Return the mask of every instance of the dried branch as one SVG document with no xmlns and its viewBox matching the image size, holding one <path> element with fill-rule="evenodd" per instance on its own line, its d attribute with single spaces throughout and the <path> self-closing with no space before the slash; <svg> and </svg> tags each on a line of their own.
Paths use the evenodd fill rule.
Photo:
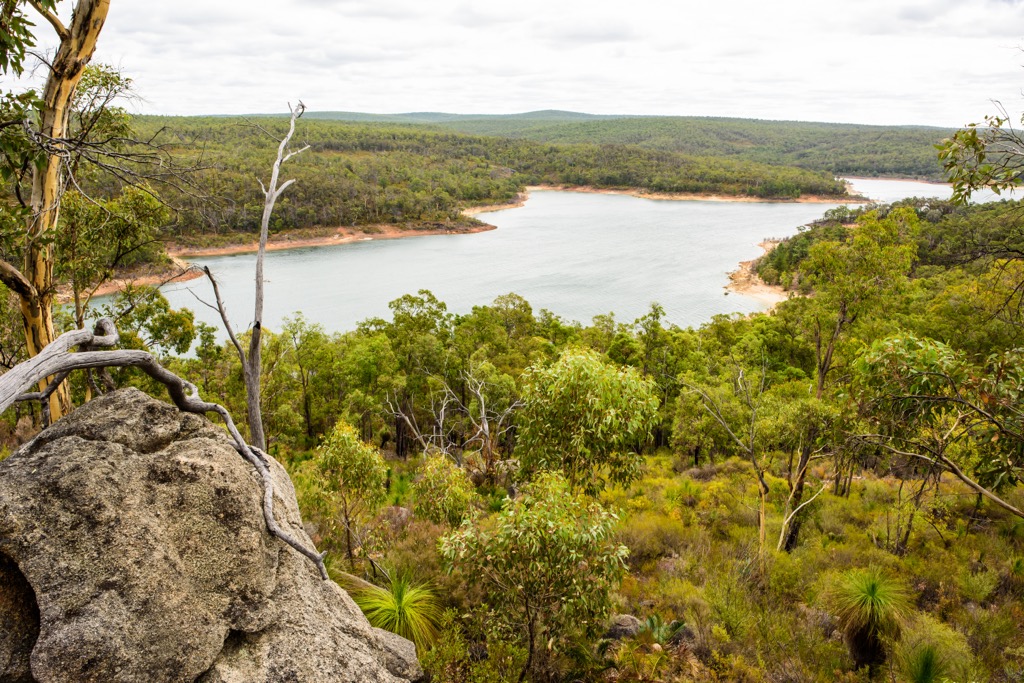
<svg viewBox="0 0 1024 683">
<path fill-rule="evenodd" d="M 1014 515 L 1024 519 L 1024 512 L 998 496 L 992 491 L 973 480 L 955 463 L 947 456 L 922 444 L 914 444 L 931 453 L 931 456 L 904 450 L 890 445 L 890 438 L 876 434 L 858 435 L 864 442 L 879 446 L 893 454 L 923 461 L 934 467 L 948 471 L 963 483 L 978 494 Z"/>
<path fill-rule="evenodd" d="M 215 295 L 216 307 L 206 304 L 218 312 L 224 325 L 229 338 L 235 348 L 244 367 L 245 361 L 245 353 L 243 348 L 238 340 L 228 317 L 224 303 L 220 293 L 219 286 L 211 271 L 208 266 L 204 266 L 202 270 L 210 281 Z"/>
<path fill-rule="evenodd" d="M 32 6 L 35 10 L 49 22 L 56 32 L 59 39 L 63 41 L 71 37 L 70 32 L 53 12 L 43 7 L 38 0 L 28 0 L 28 4 Z"/>
</svg>

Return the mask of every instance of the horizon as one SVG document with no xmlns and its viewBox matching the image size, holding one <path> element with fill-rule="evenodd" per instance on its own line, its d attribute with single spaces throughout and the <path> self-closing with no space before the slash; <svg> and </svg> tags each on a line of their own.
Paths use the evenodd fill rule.
<svg viewBox="0 0 1024 683">
<path fill-rule="evenodd" d="M 313 111 L 375 112 L 386 115 L 416 112 L 447 112 L 484 117 L 549 109 L 617 116 L 682 116 L 887 126 L 924 126 L 953 129 L 981 120 L 1002 102 L 1015 121 L 1024 107 L 1021 42 L 1024 32 L 1024 0 L 929 0 L 869 0 L 854 4 L 792 0 L 767 5 L 753 0 L 736 0 L 726 12 L 706 6 L 667 6 L 654 0 L 638 0 L 627 13 L 610 0 L 525 0 L 514 7 L 473 5 L 463 0 L 439 0 L 428 7 L 410 0 L 285 0 L 271 12 L 240 0 L 133 3 L 114 0 L 93 60 L 119 68 L 135 82 L 139 97 L 134 113 L 157 116 L 244 115 L 238 112 L 274 112 L 301 98 Z M 40 53 L 52 47 L 53 38 L 44 21 L 37 21 Z M 58 5 L 66 15 L 71 3 Z"/>
<path fill-rule="evenodd" d="M 890 128 L 932 128 L 938 130 L 954 130 L 963 126 L 946 126 L 926 124 L 912 124 L 861 123 L 846 121 L 834 121 L 799 119 L 775 119 L 744 116 L 655 114 L 632 113 L 628 114 L 611 114 L 543 108 L 534 110 L 493 113 L 417 110 L 394 112 L 378 112 L 347 110 L 318 110 L 308 109 L 303 113 L 305 117 L 328 114 L 376 117 L 407 117 L 450 116 L 462 118 L 503 118 L 524 117 L 539 114 L 566 114 L 596 119 L 629 119 L 633 118 L 698 119 L 753 121 L 773 123 L 822 124 L 827 125 Z M 227 113 L 166 114 L 146 112 L 137 113 L 138 116 L 145 116 L 169 118 L 200 118 L 289 117 L 289 111 L 258 111 Z M 546 120 L 540 116 L 537 120 Z M 432 123 L 423 120 L 423 124 Z M 332 120 L 346 120 L 340 118 Z"/>
</svg>

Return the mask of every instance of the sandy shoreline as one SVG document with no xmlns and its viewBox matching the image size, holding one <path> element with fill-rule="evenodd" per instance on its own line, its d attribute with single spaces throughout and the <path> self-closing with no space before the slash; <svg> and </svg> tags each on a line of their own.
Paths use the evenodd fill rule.
<svg viewBox="0 0 1024 683">
<path fill-rule="evenodd" d="M 408 237 L 478 233 L 496 229 L 494 225 L 482 223 L 474 226 L 458 226 L 450 228 L 411 228 L 405 229 L 392 225 L 367 226 L 371 233 L 348 227 L 335 228 L 330 234 L 304 238 L 291 233 L 275 240 L 273 235 L 266 245 L 267 251 L 322 247 L 361 241 L 408 238 Z M 166 251 L 172 262 L 171 266 L 158 272 L 131 275 L 112 279 L 97 290 L 93 296 L 103 296 L 119 292 L 128 284 L 153 286 L 196 279 L 203 276 L 202 272 L 188 263 L 189 258 L 237 255 L 258 252 L 258 240 L 246 243 L 206 248 L 194 248 L 170 244 L 166 245 Z"/>
<path fill-rule="evenodd" d="M 471 226 L 404 228 L 388 224 L 369 226 L 364 230 L 348 227 L 333 228 L 329 233 L 305 238 L 300 232 L 271 237 L 267 245 L 268 251 L 329 246 L 367 240 L 394 239 L 421 236 L 461 234 L 472 234 L 493 230 L 496 226 L 484 223 Z M 253 253 L 258 252 L 258 241 L 216 247 L 198 248 L 169 244 L 165 248 L 173 265 L 161 271 L 150 273 L 135 273 L 109 281 L 99 288 L 93 296 L 103 296 L 121 291 L 127 284 L 156 285 L 190 280 L 202 277 L 202 272 L 190 266 L 187 259 Z M 770 199 L 725 195 L 707 195 L 684 193 L 654 193 L 631 189 L 624 190 L 550 185 L 527 186 L 513 201 L 503 204 L 468 207 L 461 212 L 464 216 L 473 217 L 484 213 L 520 207 L 525 204 L 531 191 L 564 191 L 631 196 L 646 199 L 673 201 L 764 202 L 783 203 L 837 203 L 838 197 L 805 196 L 797 199 Z M 751 261 L 740 263 L 740 268 L 730 274 L 731 283 L 726 287 L 731 291 L 760 300 L 772 306 L 788 297 L 783 290 L 765 284 L 752 272 Z M 847 203 L 860 203 L 868 201 L 855 197 L 843 201 Z M 765 242 L 760 245 L 768 251 L 775 246 L 767 247 Z"/>
<path fill-rule="evenodd" d="M 526 191 L 527 196 L 530 191 L 538 190 L 543 191 L 547 190 L 577 192 L 597 194 L 623 195 L 646 199 L 672 201 L 699 201 L 722 202 L 763 203 L 870 203 L 868 199 L 853 195 L 848 198 L 842 198 L 813 195 L 806 195 L 793 199 L 775 199 L 744 196 L 708 194 L 680 193 L 664 193 L 652 192 L 636 189 L 612 189 L 551 185 L 527 186 Z M 510 208 L 515 204 L 508 207 L 496 207 L 499 208 Z"/>
<path fill-rule="evenodd" d="M 775 306 L 789 298 L 791 293 L 780 286 L 766 284 L 754 271 L 754 265 L 757 259 L 740 262 L 738 269 L 728 274 L 730 283 L 724 287 L 727 291 L 750 297 L 768 306 L 767 311 L 771 311 Z M 758 244 L 766 254 L 773 250 L 778 244 L 780 240 L 765 240 Z"/>
</svg>

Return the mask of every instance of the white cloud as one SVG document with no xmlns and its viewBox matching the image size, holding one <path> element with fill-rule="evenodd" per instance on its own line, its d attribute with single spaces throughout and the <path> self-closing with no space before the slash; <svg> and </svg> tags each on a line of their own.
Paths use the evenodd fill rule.
<svg viewBox="0 0 1024 683">
<path fill-rule="evenodd" d="M 515 4 L 444 0 L 205 0 L 148 1 L 114 0 L 96 58 L 121 66 L 138 84 L 146 112 L 180 114 L 279 111 L 300 96 L 313 110 L 351 110 L 390 113 L 431 110 L 470 113 L 501 113 L 556 108 L 602 113 L 707 115 L 903 124 L 961 125 L 991 111 L 993 99 L 1002 100 L 1011 111 L 1020 109 L 1024 35 L 1024 4 L 1019 0 L 863 0 L 853 3 L 830 0 L 734 0 L 728 3 L 651 0 L 521 0 Z"/>
</svg>

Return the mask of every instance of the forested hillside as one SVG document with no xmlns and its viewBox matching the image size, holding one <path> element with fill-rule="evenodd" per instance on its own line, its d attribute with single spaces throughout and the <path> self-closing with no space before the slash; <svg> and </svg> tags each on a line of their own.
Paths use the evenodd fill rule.
<svg viewBox="0 0 1024 683">
<path fill-rule="evenodd" d="M 426 290 L 392 301 L 390 319 L 372 319 L 345 333 L 330 333 L 296 315 L 280 330 L 264 332 L 264 418 L 270 451 L 290 468 L 306 518 L 314 524 L 334 577 L 351 588 L 368 613 L 413 615 L 420 621 L 402 631 L 417 641 L 429 670 L 443 681 L 568 680 L 670 681 L 881 680 L 1016 681 L 1024 672 L 1024 499 L 1019 397 L 1021 389 L 1021 208 L 1015 201 L 971 207 L 914 200 L 876 209 L 835 210 L 761 260 L 762 273 L 790 285 L 795 295 L 769 315 L 718 317 L 695 330 L 666 325 L 658 305 L 634 322 L 599 316 L 586 326 L 565 321 L 512 293 L 457 316 Z M 242 417 L 246 404 L 236 355 L 201 325 L 195 358 L 167 358 L 173 368 Z M 118 302 L 125 338 L 143 346 L 161 328 L 138 316 L 138 290 Z M 609 611 L 637 617 L 631 631 L 605 632 Z M 113 379 L 160 391 L 125 370 Z M 408 593 L 418 597 L 400 609 L 388 601 Z"/>
<path fill-rule="evenodd" d="M 440 131 L 416 126 L 303 119 L 297 138 L 312 148 L 291 163 L 289 173 L 298 180 L 293 190 L 283 198 L 275 213 L 274 229 L 460 221 L 460 211 L 467 206 L 510 202 L 525 185 L 541 183 L 673 193 L 707 193 L 789 200 L 804 195 L 840 196 L 846 189 L 828 173 L 738 159 L 614 144 L 552 144 Z M 186 234 L 254 230 L 263 204 L 255 179 L 269 169 L 276 146 L 273 138 L 258 128 L 281 132 L 284 122 L 274 118 L 139 118 L 135 124 L 141 137 L 162 140 L 184 161 L 202 166 L 195 181 L 199 192 L 180 194 L 171 190 L 166 199 L 183 210 L 175 230 Z"/>
<path fill-rule="evenodd" d="M 209 270 L 210 285 L 229 341 L 186 309 L 174 310 L 158 288 L 130 281 L 97 312 L 90 298 L 122 268 L 161 262 L 167 240 L 240 239 L 293 228 L 465 225 L 464 207 L 510 201 L 528 183 L 782 199 L 845 193 L 834 173 L 933 176 L 941 161 L 960 201 L 981 187 L 1020 187 L 1024 144 L 1004 113 L 951 135 L 931 159 L 940 130 L 734 120 L 588 116 L 556 111 L 509 117 L 457 117 L 433 112 L 362 121 L 292 117 L 133 117 L 119 105 L 133 85 L 119 70 L 90 63 L 112 3 L 78 0 L 67 26 L 57 0 L 7 0 L 0 10 L 0 364 L 3 374 L 0 455 L 5 524 L 0 552 L 0 680 L 58 680 L 72 670 L 131 678 L 137 649 L 159 658 L 162 680 L 320 680 L 324 672 L 296 669 L 267 635 L 290 630 L 321 643 L 318 619 L 295 621 L 275 596 L 293 595 L 302 608 L 343 601 L 346 620 L 324 627 L 387 647 L 379 680 L 420 680 L 417 658 L 436 683 L 786 683 L 1020 683 L 1024 678 L 1024 210 L 1017 200 L 980 205 L 929 200 L 830 211 L 760 260 L 756 271 L 791 294 L 767 314 L 715 316 L 695 329 L 669 325 L 658 303 L 634 321 L 599 314 L 588 324 L 570 322 L 512 292 L 456 315 L 427 289 L 391 301 L 389 315 L 332 332 L 295 313 L 274 331 L 263 326 L 262 245 L 255 274 L 256 312 L 233 327 Z M 251 495 L 236 497 L 216 461 L 182 441 L 214 441 L 200 421 L 148 400 L 134 423 L 112 415 L 67 430 L 51 424 L 102 394 L 134 386 L 190 412 L 218 413 L 234 441 L 224 449 Z M 73 529 L 74 572 L 23 552 L 50 539 L 54 524 Z M 363 655 L 340 645 L 317 655 L 352 681 L 367 676 Z M 151 642 L 124 636 L 127 610 L 174 621 Z M 267 568 L 238 573 L 238 556 L 203 553 L 212 542 L 231 550 L 243 535 Z M 33 53 L 49 45 L 44 89 L 21 89 Z M 112 638 L 78 637 L 101 612 L 112 614 Z M 63 459 L 84 439 L 114 460 Z M 31 502 L 14 502 L 12 492 L 54 472 Z M 373 625 L 413 642 L 371 631 L 330 580 L 345 588 Z M 153 596 L 140 576 L 148 562 L 162 565 Z M 126 495 L 97 496 L 91 484 L 112 479 Z M 160 512 L 196 500 L 185 523 Z M 101 577 L 93 557 L 106 554 L 122 561 Z M 302 518 L 287 508 L 293 486 Z M 201 640 L 218 659 L 195 654 Z M 77 637 L 71 656 L 58 646 Z"/>
<path fill-rule="evenodd" d="M 939 128 L 904 126 L 873 126 L 845 124 L 704 117 L 597 116 L 567 112 L 543 111 L 509 116 L 395 115 L 395 121 L 428 124 L 475 135 L 486 135 L 564 144 L 617 144 L 692 155 L 724 157 L 776 165 L 828 171 L 836 175 L 906 177 L 933 180 L 944 179 L 933 147 L 954 131 Z M 370 121 L 372 116 L 340 112 L 317 115 L 346 121 L 358 116 Z"/>
</svg>

